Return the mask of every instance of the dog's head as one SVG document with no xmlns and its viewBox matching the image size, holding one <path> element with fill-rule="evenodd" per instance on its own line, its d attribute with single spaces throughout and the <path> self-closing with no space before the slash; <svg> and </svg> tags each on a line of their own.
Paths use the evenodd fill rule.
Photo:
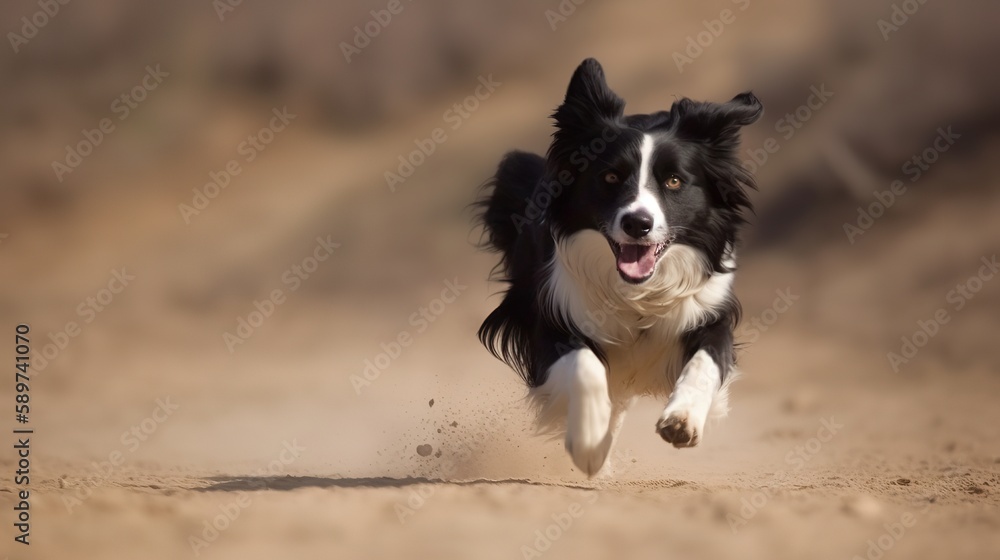
<svg viewBox="0 0 1000 560">
<path fill-rule="evenodd" d="M 721 104 L 680 99 L 669 110 L 646 115 L 624 115 L 624 101 L 608 88 L 601 65 L 594 59 L 587 59 L 575 70 L 564 101 L 555 112 L 556 131 L 547 155 L 547 180 L 560 183 L 564 190 L 550 206 L 549 217 L 558 235 L 567 236 L 587 229 L 603 233 L 615 258 L 618 272 L 627 283 L 640 284 L 652 278 L 660 261 L 672 245 L 686 245 L 703 253 L 710 269 L 723 271 L 725 253 L 734 245 L 737 227 L 742 223 L 741 213 L 751 206 L 744 189 L 754 187 L 754 179 L 740 164 L 736 155 L 741 127 L 755 122 L 762 113 L 762 103 L 749 91 Z"/>
</svg>

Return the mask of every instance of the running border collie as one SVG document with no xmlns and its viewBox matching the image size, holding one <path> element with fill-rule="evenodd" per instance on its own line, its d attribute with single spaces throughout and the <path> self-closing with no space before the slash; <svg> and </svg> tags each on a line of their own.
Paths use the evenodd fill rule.
<svg viewBox="0 0 1000 560">
<path fill-rule="evenodd" d="M 728 413 L 728 384 L 735 376 L 733 329 L 739 321 L 740 306 L 732 291 L 737 232 L 751 206 L 745 189 L 756 188 L 753 176 L 737 160 L 740 127 L 756 122 L 762 112 L 761 102 L 749 91 L 721 104 L 680 99 L 668 111 L 624 116 L 624 101 L 608 88 L 601 65 L 589 58 L 576 69 L 563 102 L 553 114 L 556 129 L 545 157 L 520 151 L 507 152 L 488 186 L 493 188 L 479 203 L 486 247 L 502 255 L 493 275 L 509 285 L 500 304 L 484 321 L 477 334 L 484 345 L 524 379 L 542 431 L 565 434 L 565 446 L 575 465 L 590 477 L 603 468 L 625 412 L 639 395 L 652 395 L 667 399 L 655 431 L 677 448 L 696 446 L 703 436 L 707 420 Z"/>
</svg>

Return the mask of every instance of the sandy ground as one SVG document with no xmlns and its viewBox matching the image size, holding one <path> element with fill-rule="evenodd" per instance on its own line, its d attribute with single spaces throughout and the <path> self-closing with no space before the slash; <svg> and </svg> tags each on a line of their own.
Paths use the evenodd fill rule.
<svg viewBox="0 0 1000 560">
<path fill-rule="evenodd" d="M 986 558 L 999 551 L 997 412 L 992 400 L 998 383 L 973 377 L 950 383 L 919 382 L 901 390 L 897 382 L 860 385 L 856 380 L 810 393 L 746 385 L 737 393 L 735 414 L 696 450 L 675 451 L 656 439 L 651 427 L 658 411 L 652 402 L 635 410 L 614 455 L 615 477 L 587 480 L 572 471 L 558 444 L 534 442 L 520 428 L 518 403 L 439 387 L 412 384 L 410 395 L 434 394 L 433 408 L 421 400 L 401 409 L 373 411 L 370 404 L 327 408 L 299 403 L 265 407 L 246 396 L 200 403 L 193 398 L 157 431 L 143 448 L 106 476 L 106 466 L 38 459 L 32 556 L 16 550 L 14 558 L 267 558 L 389 557 L 454 558 L 589 557 L 835 558 L 876 557 L 915 558 Z M 197 437 L 218 456 L 239 456 L 254 439 L 272 450 L 273 462 L 235 465 L 206 461 L 194 467 L 140 457 L 172 445 L 180 449 Z M 209 426 L 195 418 L 201 406 L 254 409 L 254 422 L 302 434 L 291 438 L 265 434 L 243 414 L 214 415 Z M 416 444 L 424 442 L 443 454 L 419 457 Z M 9 511 L 10 493 L 3 492 L 4 509 Z M 38 447 L 53 446 L 41 435 Z M 275 391 L 295 378 L 271 385 Z M 310 425 L 305 432 L 288 424 Z"/>
</svg>

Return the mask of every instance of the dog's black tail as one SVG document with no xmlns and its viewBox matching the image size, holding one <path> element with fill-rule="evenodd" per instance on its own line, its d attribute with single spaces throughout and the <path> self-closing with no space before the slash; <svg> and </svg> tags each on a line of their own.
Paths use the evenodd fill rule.
<svg viewBox="0 0 1000 560">
<path fill-rule="evenodd" d="M 531 199 L 544 174 L 545 160 L 541 156 L 519 151 L 511 151 L 504 156 L 494 177 L 487 183 L 486 188 L 492 187 L 477 204 L 484 230 L 482 246 L 500 254 L 501 258 L 493 273 L 494 278 L 509 285 L 499 306 L 485 319 L 478 332 L 479 339 L 490 352 L 514 369 L 531 388 L 538 385 L 545 380 L 538 379 L 534 353 L 530 351 L 530 331 L 536 323 L 533 300 L 537 295 L 527 289 L 530 284 L 519 278 L 530 272 L 525 270 L 515 270 L 514 262 L 518 237 L 540 217 L 541 209 L 531 207 Z M 536 250 L 529 246 L 519 250 Z"/>
<path fill-rule="evenodd" d="M 530 213 L 529 203 L 536 187 L 544 173 L 545 161 L 540 155 L 519 151 L 510 151 L 502 158 L 495 176 L 485 185 L 493 189 L 477 203 L 481 210 L 480 218 L 484 227 L 484 246 L 489 249 L 501 253 L 501 261 L 496 269 L 509 273 L 509 266 L 517 238 L 526 225 L 538 217 Z"/>
</svg>

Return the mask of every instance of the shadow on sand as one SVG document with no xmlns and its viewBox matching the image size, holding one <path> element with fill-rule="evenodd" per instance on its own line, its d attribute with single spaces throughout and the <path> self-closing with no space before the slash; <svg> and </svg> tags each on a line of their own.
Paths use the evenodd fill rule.
<svg viewBox="0 0 1000 560">
<path fill-rule="evenodd" d="M 555 482 L 550 483 L 521 479 L 505 479 L 501 480 L 481 479 L 456 481 L 421 477 L 406 477 L 402 478 L 380 477 L 344 478 L 285 475 L 287 476 L 217 476 L 205 478 L 208 485 L 195 490 L 203 492 L 229 492 L 266 490 L 289 491 L 304 488 L 397 488 L 423 484 L 441 484 L 461 486 L 509 484 L 568 488 L 586 490 L 595 490 L 599 487 Z"/>
</svg>

